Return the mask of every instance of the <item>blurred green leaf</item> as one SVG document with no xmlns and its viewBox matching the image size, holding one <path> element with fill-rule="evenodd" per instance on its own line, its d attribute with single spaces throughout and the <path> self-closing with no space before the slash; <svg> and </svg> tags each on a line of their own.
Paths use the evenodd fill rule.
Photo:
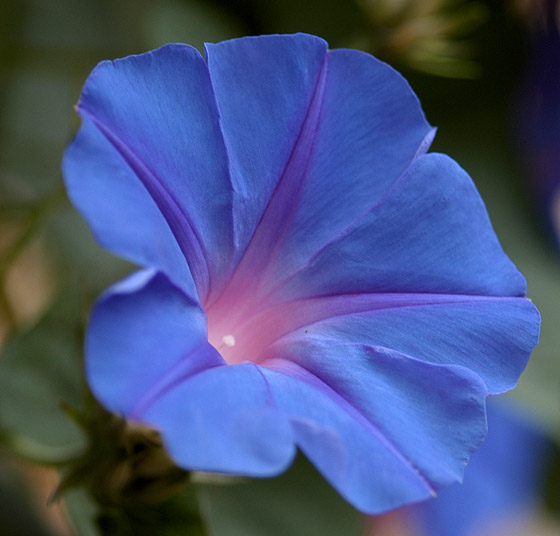
<svg viewBox="0 0 560 536">
<path fill-rule="evenodd" d="M 81 314 L 76 297 L 67 293 L 62 295 L 46 315 L 31 331 L 21 334 L 9 342 L 0 357 L 0 429 L 10 447 L 26 458 L 55 463 L 82 447 L 83 439 L 77 428 L 60 409 L 59 404 L 62 400 L 71 405 L 80 405 L 82 395 L 82 381 L 80 337 L 77 328 Z"/>
<path fill-rule="evenodd" d="M 46 226 L 47 237 L 52 253 L 58 260 L 61 278 L 79 288 L 79 292 L 85 301 L 82 305 L 86 311 L 90 308 L 95 298 L 108 286 L 123 278 L 134 269 L 134 265 L 101 248 L 95 240 L 88 226 L 82 217 L 70 204 L 66 204 L 50 216 Z"/>
<path fill-rule="evenodd" d="M 134 512 L 118 507 L 107 509 L 101 514 L 99 508 L 84 489 L 74 489 L 68 492 L 64 496 L 65 503 L 74 532 L 80 536 L 98 536 L 102 534 L 106 536 L 151 536 L 155 534 L 159 536 L 206 536 L 206 532 L 200 521 L 197 503 L 192 486 L 186 485 L 182 492 L 161 504 L 152 506 L 138 505 L 138 509 Z"/>
<path fill-rule="evenodd" d="M 94 503 L 85 490 L 81 489 L 74 489 L 65 494 L 65 504 L 68 514 L 70 523 L 75 534 L 81 536 L 99 536 L 99 532 L 95 523 L 95 518 L 97 509 Z"/>
<path fill-rule="evenodd" d="M 256 479 L 221 485 L 201 484 L 199 490 L 201 506 L 212 536 L 306 536 L 313 534 L 324 536 L 348 536 L 361 534 L 363 527 L 363 516 L 342 499 L 303 456 L 298 456 L 296 462 L 285 474 L 273 479 Z"/>
</svg>

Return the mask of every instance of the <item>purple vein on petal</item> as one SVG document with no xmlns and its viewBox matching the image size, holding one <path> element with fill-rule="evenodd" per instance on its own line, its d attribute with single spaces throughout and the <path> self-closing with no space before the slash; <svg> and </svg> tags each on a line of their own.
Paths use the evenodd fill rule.
<svg viewBox="0 0 560 536">
<path fill-rule="evenodd" d="M 282 304 L 264 313 L 269 320 L 279 328 L 277 333 L 276 340 L 297 330 L 327 319 L 375 311 L 385 311 L 395 309 L 425 307 L 454 305 L 478 302 L 516 300 L 520 298 L 462 295 L 407 293 L 372 293 L 365 294 L 325 296 L 292 301 Z"/>
<path fill-rule="evenodd" d="M 227 165 L 227 178 L 229 183 L 229 187 L 232 195 L 233 196 L 235 189 L 232 179 L 232 167 L 230 154 L 228 150 L 224 135 L 223 129 L 221 125 L 221 120 L 218 113 L 218 120 L 220 124 L 218 131 L 224 151 L 225 158 Z M 209 287 L 206 297 L 206 302 L 211 303 L 223 292 L 223 284 L 218 286 L 217 285 Z M 234 217 L 233 204 L 231 202 L 229 212 L 229 221 L 230 229 L 234 230 Z M 216 111 L 218 110 L 218 104 L 212 79 L 209 75 L 210 83 L 212 90 L 213 100 Z M 226 285 L 230 276 L 232 268 L 233 256 L 227 273 L 225 279 L 225 283 Z"/>
<path fill-rule="evenodd" d="M 144 186 L 158 207 L 168 224 L 188 264 L 201 299 L 210 292 L 210 273 L 205 248 L 188 215 L 181 207 L 173 195 L 168 191 L 163 182 L 111 129 L 100 121 L 87 109 L 79 108 L 88 116 L 130 167 Z"/>
<path fill-rule="evenodd" d="M 271 406 L 278 407 L 275 402 L 274 396 L 267 377 L 266 376 L 263 372 L 262 368 L 258 365 L 254 364 L 253 365 L 255 369 L 259 374 L 262 378 L 266 388 L 267 394 L 267 403 Z"/>
<path fill-rule="evenodd" d="M 519 301 L 517 297 L 502 297 L 442 294 L 403 293 L 370 293 L 366 294 L 324 296 L 293 301 L 282 304 L 264 313 L 267 317 L 273 315 L 280 319 L 286 319 L 278 326 L 282 325 L 282 333 L 278 338 L 304 327 L 332 318 L 376 311 L 384 311 L 397 309 L 440 306 L 497 301 Z"/>
<path fill-rule="evenodd" d="M 297 198 L 303 184 L 318 130 L 328 70 L 328 52 L 324 58 L 307 112 L 292 150 L 281 175 L 251 239 L 232 275 L 229 287 L 230 291 L 250 279 L 252 285 L 257 286 L 256 274 L 263 275 L 266 267 L 272 260 L 275 251 L 275 247 L 289 222 L 290 216 L 297 203 Z"/>
<path fill-rule="evenodd" d="M 155 381 L 153 385 L 136 403 L 133 410 L 127 417 L 133 419 L 140 419 L 147 409 L 155 402 L 176 386 L 187 381 L 199 373 L 218 366 L 224 366 L 225 362 L 217 351 L 209 343 L 203 342 L 189 352 L 174 364 L 168 371 Z"/>
<path fill-rule="evenodd" d="M 425 141 L 430 135 L 435 136 L 435 129 L 431 129 L 434 131 L 428 134 L 422 143 L 414 157 L 409 164 L 387 189 L 383 195 L 372 205 L 362 212 L 341 231 L 324 244 L 311 256 L 307 262 L 288 275 L 271 289 L 267 293 L 264 299 L 277 295 L 281 295 L 281 289 L 300 274 L 313 265 L 323 252 L 330 246 L 342 240 L 356 228 L 365 217 L 369 214 L 376 210 L 392 194 L 394 189 L 400 186 L 401 181 L 405 180 L 406 175 L 414 161 L 421 155 L 423 150 L 422 145 L 428 148 L 429 146 Z"/>
<path fill-rule="evenodd" d="M 388 293 L 371 293 L 367 294 L 335 295 L 293 300 L 264 309 L 234 326 L 231 330 L 235 335 L 238 342 L 236 346 L 241 358 L 260 363 L 266 349 L 277 341 L 299 330 L 329 319 L 363 313 L 396 309 L 430 307 L 442 307 L 453 305 L 498 301 L 519 300 L 519 298 L 512 298 L 464 295 Z"/>
<path fill-rule="evenodd" d="M 381 430 L 376 425 L 376 424 L 328 383 L 326 382 L 314 372 L 305 367 L 300 363 L 296 363 L 290 360 L 283 358 L 273 358 L 267 361 L 267 367 L 282 373 L 287 374 L 307 383 L 312 386 L 332 400 L 352 418 L 358 422 L 381 442 L 401 463 L 408 470 L 425 485 L 430 495 L 435 496 L 436 492 L 436 487 L 401 451 L 397 446 L 393 444 Z M 346 343 L 350 345 L 354 343 Z"/>
</svg>

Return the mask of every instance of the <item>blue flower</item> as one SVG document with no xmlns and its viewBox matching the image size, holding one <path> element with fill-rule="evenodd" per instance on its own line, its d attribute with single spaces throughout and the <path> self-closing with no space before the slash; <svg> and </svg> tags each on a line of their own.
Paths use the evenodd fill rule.
<svg viewBox="0 0 560 536">
<path fill-rule="evenodd" d="M 86 371 L 91 388 L 107 409 L 158 428 L 175 463 L 187 469 L 269 477 L 285 470 L 299 447 L 343 497 L 364 512 L 376 513 L 431 496 L 437 488 L 460 479 L 464 465 L 485 436 L 485 397 L 513 388 L 538 338 L 539 314 L 525 295 L 525 280 L 502 251 L 471 179 L 453 160 L 441 154 L 426 154 L 434 134 L 407 82 L 391 68 L 363 52 L 330 49 L 320 38 L 302 34 L 239 39 L 206 46 L 206 61 L 189 45 L 169 45 L 148 53 L 98 65 L 87 80 L 77 108 L 84 123 L 65 155 L 63 168 L 69 195 L 103 246 L 145 268 L 109 289 L 94 307 L 86 340 Z"/>
<path fill-rule="evenodd" d="M 521 525 L 529 520 L 539 506 L 539 493 L 542 487 L 547 458 L 552 454 L 552 441 L 539 426 L 516 408 L 491 404 L 487 407 L 490 426 L 488 436 L 481 448 L 472 458 L 463 484 L 445 489 L 437 499 L 426 501 L 411 508 L 409 512 L 416 522 L 416 532 L 432 536 L 466 536 L 476 534 L 512 534 Z"/>
</svg>

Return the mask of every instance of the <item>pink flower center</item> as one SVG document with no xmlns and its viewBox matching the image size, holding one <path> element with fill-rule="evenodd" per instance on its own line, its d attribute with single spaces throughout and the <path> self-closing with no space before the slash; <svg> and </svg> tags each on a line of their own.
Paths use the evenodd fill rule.
<svg viewBox="0 0 560 536">
<path fill-rule="evenodd" d="M 283 326 L 273 322 L 274 314 L 269 314 L 270 308 L 251 297 L 237 292 L 227 290 L 215 303 L 206 308 L 209 342 L 217 349 L 228 364 L 237 364 L 245 361 L 258 362 L 263 358 L 264 351 L 275 338 L 284 331 Z"/>
</svg>

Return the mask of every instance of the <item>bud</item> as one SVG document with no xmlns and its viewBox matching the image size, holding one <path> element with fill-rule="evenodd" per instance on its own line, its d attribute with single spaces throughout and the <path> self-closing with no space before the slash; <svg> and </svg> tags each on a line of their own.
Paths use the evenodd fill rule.
<svg viewBox="0 0 560 536">
<path fill-rule="evenodd" d="M 181 490 L 189 478 L 189 473 L 177 467 L 168 456 L 158 432 L 148 427 L 127 421 L 122 418 L 109 413 L 95 405 L 87 414 L 65 407 L 66 412 L 83 428 L 89 438 L 89 445 L 85 452 L 70 463 L 66 474 L 49 502 L 57 500 L 70 488 L 85 486 L 100 508 L 100 517 L 107 517 L 107 511 L 128 512 L 144 509 L 148 506 L 156 506 Z"/>
</svg>

